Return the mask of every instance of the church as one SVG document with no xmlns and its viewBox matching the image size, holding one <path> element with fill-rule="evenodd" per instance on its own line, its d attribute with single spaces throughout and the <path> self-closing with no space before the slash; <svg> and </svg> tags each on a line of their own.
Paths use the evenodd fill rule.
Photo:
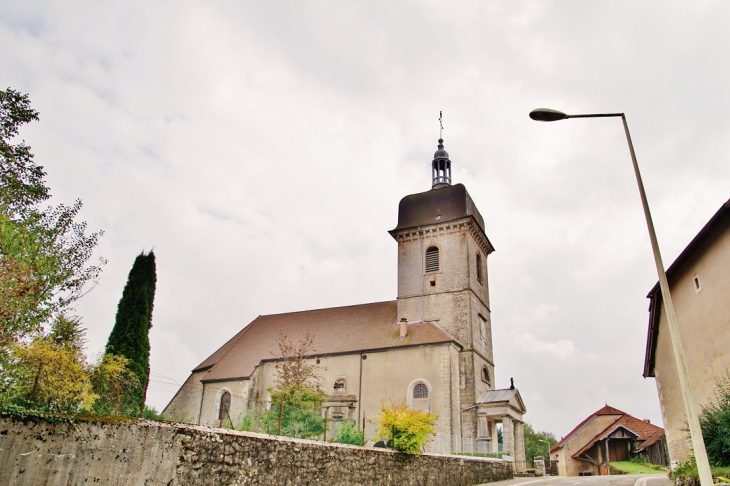
<svg viewBox="0 0 730 486">
<path fill-rule="evenodd" d="M 283 334 L 292 342 L 298 342 L 309 333 L 313 338 L 312 353 L 306 357 L 322 365 L 320 372 L 332 418 L 354 420 L 372 440 L 377 424 L 371 421 L 380 411 L 382 402 L 402 403 L 437 414 L 436 434 L 426 452 L 449 453 L 462 450 L 498 451 L 498 423 L 502 428 L 504 454 L 514 457 L 517 473 L 525 468 L 523 414 L 527 411 L 518 390 L 513 385 L 507 389 L 494 389 L 495 364 L 493 357 L 487 259 L 494 249 L 485 232 L 483 218 L 463 184 L 452 184 L 450 157 L 440 139 L 431 164 L 432 189 L 403 197 L 399 205 L 397 226 L 388 232 L 398 244 L 397 300 L 271 315 L 260 315 L 196 367 L 163 412 L 170 417 L 186 417 L 188 421 L 207 426 L 219 426 L 223 409 L 234 419 L 270 399 L 267 389 L 275 386 L 278 342 Z"/>
</svg>

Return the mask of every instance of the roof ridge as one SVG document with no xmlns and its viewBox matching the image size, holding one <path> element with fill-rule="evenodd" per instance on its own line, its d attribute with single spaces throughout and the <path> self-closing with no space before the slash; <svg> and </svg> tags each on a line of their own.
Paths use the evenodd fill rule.
<svg viewBox="0 0 730 486">
<path fill-rule="evenodd" d="M 341 306 L 325 307 L 314 309 L 301 310 L 297 311 L 284 312 L 269 314 L 262 314 L 258 317 L 270 317 L 287 315 L 296 314 L 301 314 L 314 312 L 328 310 L 339 309 L 343 309 L 356 307 L 360 307 L 379 304 L 385 304 L 395 302 L 398 300 L 388 300 L 386 301 L 380 301 L 361 304 L 353 304 Z"/>
</svg>

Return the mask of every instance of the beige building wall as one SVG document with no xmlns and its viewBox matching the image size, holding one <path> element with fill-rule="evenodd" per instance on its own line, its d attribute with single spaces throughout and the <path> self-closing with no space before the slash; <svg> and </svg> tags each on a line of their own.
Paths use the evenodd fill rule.
<svg viewBox="0 0 730 486">
<path fill-rule="evenodd" d="M 723 377 L 730 369 L 730 229 L 716 233 L 711 233 L 693 253 L 694 257 L 677 273 L 672 276 L 670 287 L 687 364 L 692 389 L 699 411 L 714 398 L 717 379 Z M 654 370 L 670 456 L 673 463 L 682 462 L 691 455 L 691 446 L 686 429 L 686 417 L 665 315 L 661 308 Z"/>
<path fill-rule="evenodd" d="M 366 437 L 370 440 L 375 440 L 377 423 L 374 419 L 381 412 L 381 403 L 389 404 L 391 399 L 396 405 L 405 402 L 435 413 L 439 416 L 436 426 L 437 436 L 459 435 L 459 421 L 458 408 L 451 405 L 459 400 L 459 389 L 452 384 L 458 379 L 458 348 L 453 344 L 448 344 L 410 347 L 355 354 L 321 357 L 319 374 L 323 377 L 320 384 L 327 395 L 334 395 L 334 381 L 344 378 L 346 383 L 342 395 L 354 395 L 357 400 L 354 408 L 348 411 L 347 418 L 357 421 L 361 427 L 364 416 Z M 271 401 L 268 389 L 275 386 L 277 376 L 274 362 L 269 361 L 260 365 L 249 380 L 208 383 L 194 387 L 183 387 L 189 390 L 183 394 L 179 393 L 165 411 L 170 414 L 175 410 L 199 410 L 200 418 L 194 417 L 193 422 L 208 426 L 218 426 L 220 401 L 223 391 L 228 389 L 232 393 L 231 414 L 234 426 L 239 424 L 249 407 L 253 407 L 256 402 L 265 403 Z M 425 383 L 429 389 L 429 404 L 414 404 L 412 398 L 413 387 L 419 383 Z M 206 372 L 202 372 L 190 377 L 198 379 Z"/>
<path fill-rule="evenodd" d="M 551 459 L 558 459 L 558 472 L 560 476 L 578 476 L 580 473 L 589 472 L 596 474 L 596 468 L 588 462 L 572 458 L 572 456 L 599 433 L 604 430 L 622 416 L 620 415 L 597 415 L 581 428 L 568 440 L 563 445 L 560 449 L 551 452 Z"/>
</svg>

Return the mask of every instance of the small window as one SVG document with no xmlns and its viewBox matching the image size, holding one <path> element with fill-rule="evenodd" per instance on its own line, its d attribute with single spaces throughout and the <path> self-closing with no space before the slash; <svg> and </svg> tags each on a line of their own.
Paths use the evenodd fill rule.
<svg viewBox="0 0 730 486">
<path fill-rule="evenodd" d="M 486 341 L 487 334 L 486 329 L 487 325 L 486 327 L 487 322 L 485 318 L 480 314 L 478 315 L 479 321 L 479 327 L 480 335 L 481 339 Z"/>
<path fill-rule="evenodd" d="M 426 251 L 426 272 L 439 272 L 439 249 L 434 246 L 430 246 Z"/>
<path fill-rule="evenodd" d="M 695 275 L 693 278 L 694 287 L 696 292 L 698 292 L 701 290 L 701 286 L 699 278 L 699 276 Z"/>
<path fill-rule="evenodd" d="M 482 281 L 482 259 L 481 254 L 477 251 L 476 258 L 476 270 L 477 280 L 481 285 Z"/>
<path fill-rule="evenodd" d="M 429 393 L 428 389 L 426 385 L 422 383 L 419 383 L 414 387 L 413 392 L 413 398 L 415 399 L 419 399 L 428 398 L 429 394 Z"/>
<path fill-rule="evenodd" d="M 490 374 L 488 369 L 485 365 L 482 369 L 482 381 L 488 384 L 491 384 Z"/>
<path fill-rule="evenodd" d="M 221 397 L 219 411 L 219 420 L 223 420 L 230 416 L 231 397 L 231 393 L 229 391 L 225 391 Z"/>
</svg>

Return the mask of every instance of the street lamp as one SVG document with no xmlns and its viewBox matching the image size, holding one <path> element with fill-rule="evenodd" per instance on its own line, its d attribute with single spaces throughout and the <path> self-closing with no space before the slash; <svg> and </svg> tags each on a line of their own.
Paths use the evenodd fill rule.
<svg viewBox="0 0 730 486">
<path fill-rule="evenodd" d="M 621 117 L 623 124 L 631 156 L 649 233 L 668 325 L 671 342 L 679 377 L 679 381 L 683 399 L 693 447 L 698 468 L 701 486 L 713 486 L 713 481 L 708 459 L 691 387 L 685 358 L 665 270 L 662 261 L 653 224 L 626 119 L 624 113 L 587 114 L 569 115 L 556 110 L 539 108 L 532 111 L 529 115 L 533 120 L 547 122 L 575 118 Z"/>
<path fill-rule="evenodd" d="M 539 442 L 543 442 L 546 443 L 547 447 L 547 454 L 545 457 L 546 461 L 549 461 L 550 459 L 550 451 L 551 447 L 550 446 L 550 442 L 546 440 L 540 439 L 538 439 Z"/>
</svg>

